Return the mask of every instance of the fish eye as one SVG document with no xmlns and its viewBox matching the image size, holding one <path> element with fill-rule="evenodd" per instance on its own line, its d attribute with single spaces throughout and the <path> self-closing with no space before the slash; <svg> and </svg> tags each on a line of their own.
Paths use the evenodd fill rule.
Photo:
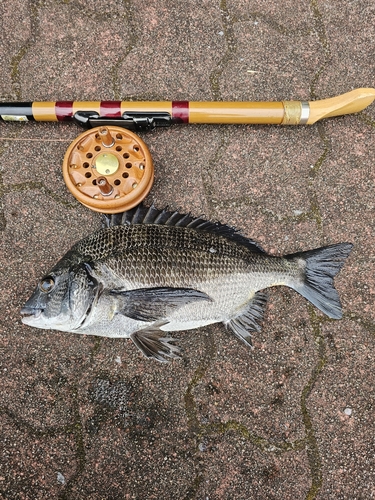
<svg viewBox="0 0 375 500">
<path fill-rule="evenodd" d="M 53 278 L 49 276 L 44 278 L 39 282 L 39 289 L 44 293 L 49 293 L 54 288 L 55 284 L 55 282 Z"/>
</svg>

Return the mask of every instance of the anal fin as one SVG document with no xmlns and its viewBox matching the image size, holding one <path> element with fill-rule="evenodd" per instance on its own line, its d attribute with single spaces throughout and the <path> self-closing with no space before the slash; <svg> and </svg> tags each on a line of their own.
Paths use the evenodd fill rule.
<svg viewBox="0 0 375 500">
<path fill-rule="evenodd" d="M 264 312 L 268 297 L 267 293 L 263 292 L 257 292 L 249 302 L 244 307 L 239 314 L 224 323 L 228 327 L 232 330 L 235 335 L 248 346 L 252 348 L 252 337 L 250 332 L 257 331 L 259 332 L 261 328 L 259 323 L 261 323 L 263 318 Z"/>
</svg>

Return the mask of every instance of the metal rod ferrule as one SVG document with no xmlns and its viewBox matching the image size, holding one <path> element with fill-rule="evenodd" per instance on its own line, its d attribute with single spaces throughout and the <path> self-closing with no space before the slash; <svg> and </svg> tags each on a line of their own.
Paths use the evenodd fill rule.
<svg viewBox="0 0 375 500">
<path fill-rule="evenodd" d="M 301 111 L 301 115 L 299 124 L 302 125 L 308 124 L 307 123 L 310 116 L 310 107 L 309 102 L 305 101 L 301 101 L 301 107 L 302 107 Z"/>
</svg>

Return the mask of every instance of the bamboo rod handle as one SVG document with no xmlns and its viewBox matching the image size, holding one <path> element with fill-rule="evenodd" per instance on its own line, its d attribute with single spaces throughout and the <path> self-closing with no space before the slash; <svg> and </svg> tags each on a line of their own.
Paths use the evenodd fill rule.
<svg viewBox="0 0 375 500">
<path fill-rule="evenodd" d="M 310 102 L 310 115 L 307 124 L 314 124 L 315 122 L 324 118 L 339 116 L 347 114 L 356 113 L 363 110 L 373 102 L 375 98 L 375 88 L 359 88 L 344 94 L 331 98 Z"/>
<path fill-rule="evenodd" d="M 332 98 L 314 101 L 253 102 L 189 102 L 189 123 L 241 123 L 254 124 L 311 125 L 324 118 L 360 112 L 375 100 L 375 88 L 360 88 Z"/>
</svg>

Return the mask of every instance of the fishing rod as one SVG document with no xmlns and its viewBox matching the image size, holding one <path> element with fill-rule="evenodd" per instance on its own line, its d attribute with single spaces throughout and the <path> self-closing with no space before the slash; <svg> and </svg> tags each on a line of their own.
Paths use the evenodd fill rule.
<svg viewBox="0 0 375 500">
<path fill-rule="evenodd" d="M 255 124 L 286 125 L 312 125 L 321 119 L 355 113 L 361 111 L 371 104 L 375 98 L 375 88 L 360 88 L 332 98 L 313 101 L 248 102 L 202 101 L 59 101 L 37 102 L 0 102 L 0 116 L 2 121 L 73 121 L 85 128 L 110 125 L 119 126 L 132 130 L 142 131 L 157 127 L 165 127 L 174 124 Z"/>
<path fill-rule="evenodd" d="M 133 131 L 137 132 L 179 124 L 232 124 L 311 125 L 322 119 L 360 112 L 375 100 L 375 88 L 360 88 L 332 98 L 313 101 L 228 102 L 221 101 L 70 101 L 26 102 L 0 102 L 0 119 L 4 122 L 60 122 L 73 121 L 85 129 L 69 147 L 63 160 L 63 176 L 68 188 L 77 199 L 86 206 L 97 211 L 107 213 L 116 213 L 131 209 L 142 201 L 150 191 L 153 182 L 154 172 L 151 155 L 145 143 Z"/>
</svg>

